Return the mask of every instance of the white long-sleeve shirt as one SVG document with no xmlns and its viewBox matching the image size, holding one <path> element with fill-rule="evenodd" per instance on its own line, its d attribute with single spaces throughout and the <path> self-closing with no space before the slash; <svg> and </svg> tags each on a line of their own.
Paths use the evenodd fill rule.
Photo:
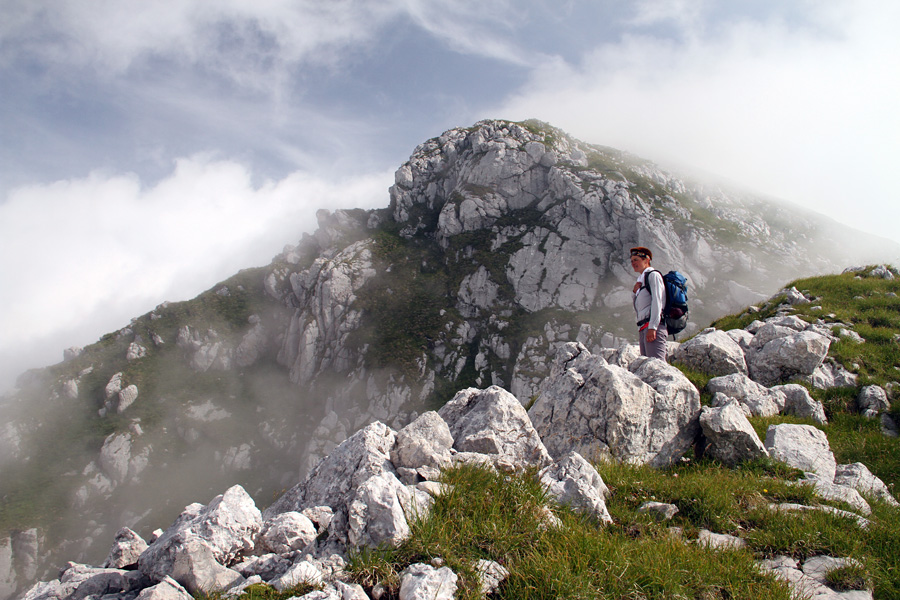
<svg viewBox="0 0 900 600">
<path fill-rule="evenodd" d="M 651 267 L 647 267 L 638 277 L 636 282 L 642 284 L 638 292 L 633 292 L 633 301 L 637 322 L 649 319 L 648 329 L 659 329 L 662 312 L 666 299 L 665 287 L 660 272 L 655 270 Z"/>
</svg>

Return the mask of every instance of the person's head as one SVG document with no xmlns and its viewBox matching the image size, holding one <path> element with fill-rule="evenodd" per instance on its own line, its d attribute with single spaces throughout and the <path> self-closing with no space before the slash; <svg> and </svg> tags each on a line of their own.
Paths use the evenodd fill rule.
<svg viewBox="0 0 900 600">
<path fill-rule="evenodd" d="M 630 260 L 633 270 L 638 273 L 642 273 L 648 266 L 649 268 L 652 258 L 652 253 L 647 247 L 635 247 L 630 249 Z"/>
</svg>

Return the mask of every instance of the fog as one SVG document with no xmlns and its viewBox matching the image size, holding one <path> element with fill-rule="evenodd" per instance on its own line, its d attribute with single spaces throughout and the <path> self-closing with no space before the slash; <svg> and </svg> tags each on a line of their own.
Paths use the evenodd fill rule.
<svg viewBox="0 0 900 600">
<path fill-rule="evenodd" d="M 236 163 L 199 156 L 180 161 L 171 176 L 146 189 L 135 176 L 108 177 L 97 173 L 84 178 L 16 189 L 0 208 L 0 250 L 3 285 L 0 289 L 0 389 L 8 389 L 23 370 L 62 361 L 64 348 L 92 344 L 104 334 L 118 330 L 163 301 L 187 300 L 243 268 L 267 265 L 288 244 L 296 244 L 302 234 L 316 230 L 315 211 L 324 208 L 385 206 L 392 173 L 387 171 L 341 181 L 327 181 L 298 172 L 281 180 L 254 184 L 246 167 Z M 43 245 L 35 249 L 35 240 L 43 240 Z"/>
</svg>

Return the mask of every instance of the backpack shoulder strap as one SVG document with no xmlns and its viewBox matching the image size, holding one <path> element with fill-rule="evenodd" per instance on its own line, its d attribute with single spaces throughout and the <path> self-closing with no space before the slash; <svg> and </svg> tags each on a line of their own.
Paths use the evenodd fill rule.
<svg viewBox="0 0 900 600">
<path fill-rule="evenodd" d="M 659 270 L 655 269 L 651 269 L 644 277 L 644 282 L 643 280 L 642 288 L 646 288 L 652 297 L 652 287 L 649 285 L 648 280 L 649 275 L 654 272 L 659 273 L 662 279 L 663 275 Z M 665 282 L 663 278 L 663 285 L 665 285 Z"/>
</svg>

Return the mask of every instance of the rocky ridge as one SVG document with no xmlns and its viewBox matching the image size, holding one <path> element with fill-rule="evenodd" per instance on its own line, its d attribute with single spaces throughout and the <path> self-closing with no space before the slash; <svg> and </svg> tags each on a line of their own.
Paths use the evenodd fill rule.
<svg viewBox="0 0 900 600">
<path fill-rule="evenodd" d="M 559 348 L 578 341 L 594 356 L 605 357 L 633 337 L 629 291 L 634 276 L 623 266 L 629 245 L 653 246 L 658 267 L 676 267 L 691 277 L 692 328 L 768 295 L 773 281 L 843 268 L 851 251 L 867 252 L 859 236 L 811 215 L 780 208 L 762 199 L 692 182 L 622 152 L 581 142 L 543 123 L 492 120 L 449 131 L 420 145 L 397 171 L 388 206 L 381 210 L 319 211 L 319 230 L 286 249 L 266 267 L 243 271 L 188 303 L 164 303 L 86 349 L 68 349 L 65 363 L 23 375 L 17 392 L 4 399 L 0 444 L 4 484 L 23 480 L 27 485 L 2 492 L 32 521 L 17 522 L 11 540 L 20 535 L 40 541 L 41 555 L 95 560 L 120 524 L 140 530 L 162 517 L 174 517 L 187 502 L 238 481 L 256 497 L 266 497 L 296 481 L 350 436 L 376 419 L 397 430 L 448 401 L 459 388 L 499 385 L 528 405 L 537 398 Z M 659 440 L 634 448 L 636 458 L 664 461 L 684 442 Z M 72 520 L 64 525 L 48 517 L 60 509 L 46 498 L 76 507 Z M 180 482 L 165 499 L 141 492 L 154 482 Z M 29 572 L 46 573 L 51 560 L 17 569 L 19 588 Z M 817 376 L 834 381 L 843 377 L 824 362 Z M 607 370 L 609 380 L 625 386 L 632 378 Z M 643 401 L 655 401 L 669 384 L 660 383 Z M 598 452 L 619 443 L 615 436 L 595 445 Z M 34 488 L 47 490 L 40 499 L 26 495 Z M 53 521 L 48 535 L 33 528 Z M 760 359 L 753 368 L 775 371 Z"/>
<path fill-rule="evenodd" d="M 250 585 L 264 582 L 282 591 L 304 582 L 320 588 L 300 597 L 308 599 L 381 597 L 385 588 L 363 589 L 345 570 L 349 548 L 399 543 L 410 535 L 410 521 L 428 512 L 435 496 L 448 492 L 439 471 L 463 462 L 508 472 L 534 467 L 550 498 L 592 516 L 600 526 L 612 521 L 605 504 L 610 492 L 588 458 L 664 466 L 677 462 L 692 445 L 729 465 L 766 455 L 800 470 L 822 499 L 842 502 L 859 527 L 866 527 L 871 510 L 866 497 L 900 507 L 888 488 L 861 463 L 838 465 L 822 431 L 810 425 L 783 424 L 770 426 L 763 444 L 746 417 L 786 412 L 820 422 L 825 412 L 797 380 L 815 386 L 834 386 L 820 374 L 838 324 L 793 319 L 787 304 L 779 314 L 741 330 L 720 331 L 710 328 L 683 344 L 671 343 L 670 355 L 700 366 L 713 377 L 706 387 L 716 401 L 701 408 L 698 390 L 679 370 L 659 360 L 640 357 L 632 344 L 594 354 L 578 341 L 561 345 L 529 411 L 511 392 L 497 386 L 464 389 L 437 411 L 426 411 L 398 431 L 376 420 L 337 446 L 300 482 L 262 512 L 241 486 L 233 486 L 206 505 L 190 504 L 167 530 L 158 532 L 148 543 L 127 527 L 120 530 L 105 562 L 99 568 L 70 562 L 58 579 L 38 583 L 25 593 L 22 600 L 75 600 L 103 596 L 104 600 L 186 599 L 198 591 L 222 590 L 235 597 Z M 825 574 L 854 562 L 852 557 L 814 556 L 800 563 L 789 557 L 760 560 L 759 567 L 788 582 L 796 594 L 821 599 L 872 598 L 871 591 L 838 592 L 828 587 Z M 458 575 L 439 564 L 413 564 L 401 575 L 399 598 L 453 597 Z M 702 530 L 693 542 L 726 550 L 747 545 L 740 537 Z M 506 576 L 503 566 L 483 560 L 478 566 L 486 595 L 498 589 Z M 796 365 L 790 373 L 765 350 L 770 344 L 791 349 L 785 364 Z M 825 504 L 808 506 L 783 504 L 770 506 L 772 511 L 837 510 Z M 644 508 L 668 520 L 678 508 L 657 503 Z M 889 418 L 885 412 L 864 402 L 859 405 L 868 418 Z M 547 507 L 547 527 L 558 526 L 553 505 Z M 881 395 L 868 388 L 860 397 Z M 767 364 L 766 369 L 747 368 L 748 364 Z M 814 343 L 791 343 L 816 336 Z M 694 349 L 707 348 L 704 359 Z"/>
</svg>

